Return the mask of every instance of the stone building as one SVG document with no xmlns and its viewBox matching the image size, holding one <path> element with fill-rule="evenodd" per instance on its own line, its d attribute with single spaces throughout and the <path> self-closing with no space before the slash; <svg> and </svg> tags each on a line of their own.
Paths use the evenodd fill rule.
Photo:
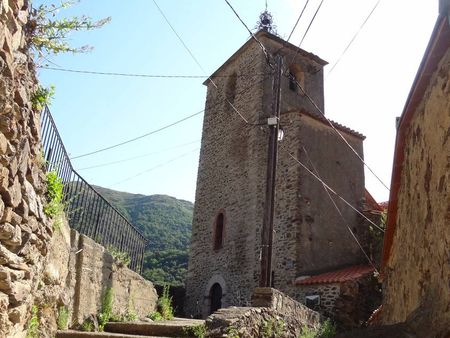
<svg viewBox="0 0 450 338">
<path fill-rule="evenodd" d="M 443 328 L 442 338 L 450 334 L 450 214 L 449 179 L 450 153 L 450 0 L 441 0 L 439 16 L 428 46 L 412 87 L 398 126 L 388 213 L 388 223 L 385 239 L 383 257 L 383 277 L 384 289 L 381 319 L 384 324 L 402 323 L 416 311 L 427 310 L 429 322 L 423 312 L 421 326 L 437 330 Z M 427 331 L 427 336 L 434 337 L 433 333 Z"/>
<path fill-rule="evenodd" d="M 218 308 L 234 305 L 247 305 L 260 277 L 261 233 L 265 205 L 268 135 L 267 118 L 271 115 L 273 74 L 266 55 L 257 41 L 250 39 L 210 76 L 214 82 L 206 81 L 207 93 L 192 232 L 187 283 L 186 314 L 204 317 Z M 303 303 L 307 296 L 294 280 L 367 263 L 350 230 L 359 238 L 364 238 L 366 228 L 357 214 L 335 197 L 335 202 L 342 212 L 343 220 L 338 214 L 321 183 L 314 178 L 293 159 L 298 160 L 317 173 L 331 187 L 356 208 L 362 209 L 365 194 L 363 164 L 341 138 L 336 129 L 362 158 L 364 135 L 332 121 L 335 131 L 323 115 L 324 105 L 323 69 L 327 63 L 318 57 L 299 48 L 266 31 L 259 31 L 255 36 L 266 49 L 267 55 L 282 54 L 284 62 L 284 74 L 281 85 L 281 125 L 285 135 L 280 144 L 276 180 L 273 258 L 273 286 Z M 300 84 L 315 104 L 298 87 L 292 77 Z M 309 293 L 317 294 L 315 289 Z"/>
</svg>

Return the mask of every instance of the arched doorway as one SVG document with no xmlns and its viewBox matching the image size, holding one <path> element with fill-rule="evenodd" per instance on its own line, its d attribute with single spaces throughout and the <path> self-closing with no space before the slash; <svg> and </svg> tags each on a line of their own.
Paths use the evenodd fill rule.
<svg viewBox="0 0 450 338">
<path fill-rule="evenodd" d="M 219 283 L 214 283 L 210 290 L 210 309 L 209 314 L 210 314 L 216 311 L 222 307 L 222 288 Z"/>
</svg>

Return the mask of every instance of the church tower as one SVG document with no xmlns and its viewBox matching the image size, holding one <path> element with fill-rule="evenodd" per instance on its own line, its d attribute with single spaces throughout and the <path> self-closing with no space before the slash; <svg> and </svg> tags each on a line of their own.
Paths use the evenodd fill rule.
<svg viewBox="0 0 450 338">
<path fill-rule="evenodd" d="M 359 206 L 364 195 L 364 172 L 362 164 L 323 117 L 324 105 L 323 68 L 327 63 L 318 57 L 299 48 L 264 30 L 259 30 L 255 39 L 251 38 L 240 48 L 203 84 L 208 86 L 198 173 L 187 281 L 186 315 L 205 317 L 220 307 L 249 305 L 254 288 L 258 286 L 260 275 L 261 233 L 265 204 L 268 133 L 267 118 L 271 116 L 273 95 L 272 82 L 274 78 L 270 63 L 273 55 L 282 55 L 284 61 L 281 89 L 281 123 L 285 136 L 280 144 L 276 180 L 273 257 L 273 286 L 300 301 L 305 297 L 294 283 L 295 278 L 360 263 L 363 259 L 358 247 L 334 208 L 322 185 L 312 177 L 292 158 L 290 154 L 312 169 L 312 164 L 323 179 L 351 204 Z M 362 135 L 338 124 L 333 124 L 362 157 L 363 156 Z M 357 233 L 362 233 L 361 223 L 353 210 L 345 209 L 343 215 L 347 224 Z M 295 83 L 298 82 L 314 103 L 305 94 Z M 266 51 L 261 50 L 260 41 Z"/>
</svg>

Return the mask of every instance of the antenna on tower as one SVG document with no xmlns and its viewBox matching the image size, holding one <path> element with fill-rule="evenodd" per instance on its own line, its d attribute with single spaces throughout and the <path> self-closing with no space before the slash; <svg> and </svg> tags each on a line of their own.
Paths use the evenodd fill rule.
<svg viewBox="0 0 450 338">
<path fill-rule="evenodd" d="M 278 35 L 277 34 L 276 27 L 277 26 L 273 24 L 273 18 L 272 14 L 268 11 L 268 2 L 269 1 L 265 0 L 265 10 L 260 15 L 255 28 L 259 31 L 259 30 L 263 30 L 272 34 Z"/>
</svg>

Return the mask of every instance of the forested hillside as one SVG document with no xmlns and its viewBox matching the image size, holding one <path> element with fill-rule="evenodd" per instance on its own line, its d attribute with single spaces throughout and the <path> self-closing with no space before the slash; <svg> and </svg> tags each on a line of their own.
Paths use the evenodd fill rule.
<svg viewBox="0 0 450 338">
<path fill-rule="evenodd" d="M 190 240 L 193 209 L 193 203 L 164 195 L 154 195 L 148 196 L 117 191 L 95 186 L 97 190 L 133 223 L 149 240 L 149 248 L 146 254 L 143 272 L 145 277 L 156 283 L 166 282 L 175 285 L 184 284 L 188 259 L 188 248 Z"/>
</svg>

